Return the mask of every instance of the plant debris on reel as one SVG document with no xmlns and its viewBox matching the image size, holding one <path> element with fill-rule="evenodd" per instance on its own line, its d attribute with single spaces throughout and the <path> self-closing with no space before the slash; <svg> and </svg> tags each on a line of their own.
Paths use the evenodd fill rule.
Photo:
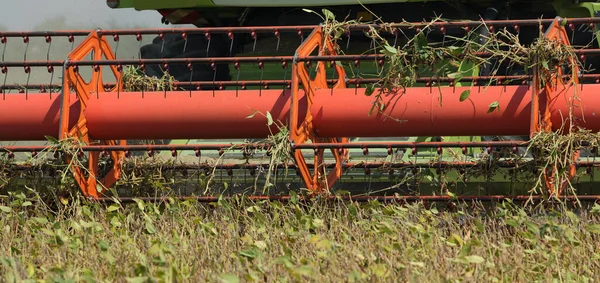
<svg viewBox="0 0 600 283">
<path fill-rule="evenodd" d="M 562 18 L 534 20 L 445 21 L 386 23 L 338 22 L 324 9 L 324 23 L 318 26 L 300 26 L 71 31 L 41 32 L 0 32 L 3 44 L 10 38 L 85 37 L 64 60 L 29 61 L 0 61 L 3 74 L 42 68 L 63 78 L 60 84 L 0 85 L 0 141 L 48 141 L 47 145 L 5 145 L 1 147 L 0 187 L 7 189 L 29 183 L 35 174 L 40 184 L 59 182 L 65 189 L 76 185 L 86 197 L 94 199 L 155 195 L 157 190 L 163 195 L 193 196 L 210 202 L 220 195 L 247 194 L 259 199 L 284 199 L 302 191 L 307 197 L 324 196 L 361 200 L 374 199 L 450 201 L 454 200 L 547 199 L 597 200 L 594 175 L 600 163 L 596 161 L 600 123 L 599 72 L 587 67 L 600 52 L 599 48 L 571 46 L 567 28 L 600 23 L 599 18 Z M 302 41 L 293 54 L 273 56 L 239 56 L 118 59 L 111 45 L 121 37 L 154 34 L 154 46 L 169 33 L 184 41 L 191 35 L 238 37 L 265 33 L 297 33 Z M 346 54 L 346 35 L 357 31 L 366 33 L 371 43 L 363 53 Z M 524 26 L 537 27 L 541 35 L 531 44 L 520 43 L 518 33 Z M 227 81 L 215 73 L 228 64 Z M 149 68 L 164 71 L 164 76 L 147 76 Z M 429 42 L 431 34 L 443 34 L 443 42 Z M 32 153 L 26 161 L 14 157 L 18 152 Z M 276 71 L 280 79 L 265 78 Z M 182 67 L 189 69 L 189 75 L 182 76 Z M 201 54 L 212 54 L 209 45 Z M 171 76 L 169 70 L 177 70 L 178 75 Z"/>
</svg>

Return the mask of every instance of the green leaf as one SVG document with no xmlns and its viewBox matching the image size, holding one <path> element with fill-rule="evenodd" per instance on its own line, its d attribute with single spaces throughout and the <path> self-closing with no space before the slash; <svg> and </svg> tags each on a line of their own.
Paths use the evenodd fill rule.
<svg viewBox="0 0 600 283">
<path fill-rule="evenodd" d="M 600 214 L 600 205 L 596 203 L 595 203 L 591 210 L 590 209 L 590 214 L 594 215 L 599 214 Z"/>
<path fill-rule="evenodd" d="M 449 78 L 454 79 L 461 78 L 463 77 L 463 73 L 461 72 L 453 72 L 455 73 L 451 73 L 446 76 Z"/>
<path fill-rule="evenodd" d="M 262 250 L 266 249 L 267 247 L 267 246 L 266 242 L 262 241 L 255 241 L 254 244 L 256 247 Z"/>
<path fill-rule="evenodd" d="M 109 249 L 109 245 L 106 241 L 102 240 L 101 239 L 98 243 L 98 245 L 102 251 L 107 251 Z"/>
<path fill-rule="evenodd" d="M 126 278 L 126 281 L 130 283 L 138 283 L 147 282 L 149 278 L 147 277 L 136 277 L 132 278 Z"/>
<path fill-rule="evenodd" d="M 486 260 L 480 256 L 474 255 L 470 256 L 466 256 L 465 258 L 469 263 L 473 263 L 477 264 L 482 263 Z"/>
<path fill-rule="evenodd" d="M 325 17 L 326 20 L 333 20 L 335 19 L 335 15 L 330 11 L 326 9 L 322 9 L 322 12 Z"/>
<path fill-rule="evenodd" d="M 506 222 L 505 223 L 510 226 L 515 227 L 519 226 L 519 224 L 516 220 L 512 219 L 508 219 L 504 221 Z"/>
<path fill-rule="evenodd" d="M 48 222 L 47 218 L 43 217 L 37 217 L 33 218 L 35 221 L 41 224 L 47 224 Z"/>
<path fill-rule="evenodd" d="M 425 264 L 422 262 L 411 262 L 413 261 L 409 262 L 410 265 L 415 266 L 421 267 L 425 267 Z"/>
<path fill-rule="evenodd" d="M 4 206 L 0 206 L 0 211 L 7 213 L 10 213 L 12 211 L 10 207 Z"/>
<path fill-rule="evenodd" d="M 24 201 L 26 202 L 23 202 L 21 206 L 24 207 L 31 206 L 32 204 L 32 202 L 28 201 Z"/>
<path fill-rule="evenodd" d="M 267 123 L 270 127 L 273 123 L 273 120 L 271 115 L 270 112 L 267 111 L 266 113 Z"/>
<path fill-rule="evenodd" d="M 483 224 L 480 220 L 475 218 L 474 220 L 475 226 L 478 232 L 482 233 L 483 231 L 484 233 L 484 228 Z"/>
<path fill-rule="evenodd" d="M 117 204 L 112 204 L 114 205 L 109 206 L 107 210 L 108 212 L 112 212 L 117 210 L 121 207 Z"/>
<path fill-rule="evenodd" d="M 393 47 L 388 44 L 385 44 L 383 50 L 380 51 L 387 56 L 393 56 L 397 54 L 397 49 Z"/>
<path fill-rule="evenodd" d="M 146 221 L 145 225 L 145 229 L 148 234 L 154 234 L 156 233 L 156 229 L 154 225 L 150 221 Z"/>
<path fill-rule="evenodd" d="M 576 223 L 579 221 L 579 220 L 578 216 L 574 213 L 570 211 L 566 211 L 565 213 L 570 220 Z"/>
<path fill-rule="evenodd" d="M 144 201 L 139 199 L 132 199 L 137 203 L 139 210 L 143 212 L 145 208 L 144 203 Z"/>
<path fill-rule="evenodd" d="M 162 249 L 159 243 L 155 243 L 149 248 L 148 253 L 151 255 L 158 255 L 161 251 Z"/>
<path fill-rule="evenodd" d="M 568 18 L 562 18 L 561 22 L 561 26 L 566 26 L 568 22 L 567 19 Z"/>
<path fill-rule="evenodd" d="M 453 199 L 456 199 L 456 195 L 453 193 L 449 191 L 446 193 L 446 194 Z"/>
<path fill-rule="evenodd" d="M 59 142 L 59 140 L 51 136 L 47 136 L 47 134 L 45 137 L 47 141 L 51 142 L 49 143 L 58 144 Z"/>
<path fill-rule="evenodd" d="M 309 9 L 303 8 L 302 10 L 305 12 L 311 13 L 315 13 L 315 11 Z"/>
<path fill-rule="evenodd" d="M 313 270 L 310 266 L 303 265 L 295 269 L 294 272 L 297 275 L 307 276 L 311 276 L 312 275 L 314 271 Z"/>
<path fill-rule="evenodd" d="M 247 249 L 249 250 L 244 250 L 239 252 L 240 256 L 241 256 L 253 259 L 254 257 L 255 259 L 258 255 L 256 249 Z"/>
<path fill-rule="evenodd" d="M 230 273 L 224 273 L 219 276 L 219 281 L 225 283 L 236 283 L 240 282 L 239 278 L 235 275 Z"/>
<path fill-rule="evenodd" d="M 251 212 L 260 212 L 261 210 L 262 209 L 258 206 L 251 206 L 247 208 L 246 207 L 246 211 Z"/>
<path fill-rule="evenodd" d="M 466 256 L 471 253 L 471 249 L 472 245 L 470 241 L 466 243 L 462 246 L 459 252 L 459 255 L 462 256 Z"/>
<path fill-rule="evenodd" d="M 343 29 L 340 29 L 336 30 L 334 37 L 334 39 L 338 39 L 341 38 L 342 34 L 343 36 L 344 31 Z"/>
<path fill-rule="evenodd" d="M 538 225 L 534 223 L 530 222 L 525 222 L 525 224 L 528 230 L 532 233 L 539 236 L 540 232 Z"/>
<path fill-rule="evenodd" d="M 464 48 L 456 46 L 449 46 L 448 48 L 451 52 L 452 54 L 456 56 L 462 54 L 464 50 Z"/>
<path fill-rule="evenodd" d="M 365 93 L 366 96 L 371 96 L 374 92 L 375 88 L 375 84 L 370 84 L 366 86 Z"/>
<path fill-rule="evenodd" d="M 489 108 L 487 113 L 492 113 L 495 109 L 499 107 L 499 102 L 495 101 L 489 104 Z"/>
<path fill-rule="evenodd" d="M 290 191 L 290 203 L 294 204 L 298 204 L 299 200 L 299 198 L 297 194 L 293 191 Z"/>
<path fill-rule="evenodd" d="M 596 234 L 600 234 L 600 224 L 592 224 L 587 226 L 586 225 L 586 230 L 592 233 Z"/>
<path fill-rule="evenodd" d="M 417 51 L 423 51 L 421 50 L 428 46 L 427 38 L 426 37 L 422 31 L 415 36 L 415 47 Z"/>
<path fill-rule="evenodd" d="M 287 256 L 279 256 L 281 257 L 276 258 L 274 262 L 275 264 L 279 264 L 283 265 L 287 268 L 291 268 L 294 266 L 289 257 Z"/>
</svg>

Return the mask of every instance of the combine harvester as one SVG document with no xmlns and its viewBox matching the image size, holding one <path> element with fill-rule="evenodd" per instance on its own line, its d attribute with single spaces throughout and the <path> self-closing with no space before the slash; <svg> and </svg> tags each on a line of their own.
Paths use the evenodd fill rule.
<svg viewBox="0 0 600 283">
<path fill-rule="evenodd" d="M 213 0 L 177 1 L 107 0 L 108 7 L 159 11 L 167 24 L 192 24 L 197 27 L 123 30 L 0 32 L 1 44 L 20 39 L 26 47 L 30 39 L 41 36 L 49 44 L 56 39 L 80 40 L 65 59 L 38 61 L 1 61 L 0 67 L 5 77 L 0 100 L 0 141 L 18 142 L 0 147 L 3 157 L 0 187 L 23 186 L 33 175 L 64 184 L 65 174 L 56 174 L 55 164 L 63 164 L 85 196 L 96 200 L 112 196 L 113 189 L 130 189 L 132 184 L 161 187 L 202 200 L 213 201 L 221 194 L 247 193 L 258 199 L 285 199 L 304 188 L 309 196 L 324 195 L 365 200 L 372 199 L 440 201 L 561 198 L 596 201 L 600 196 L 594 195 L 597 144 L 600 127 L 600 71 L 596 70 L 600 52 L 596 36 L 600 3 L 561 1 L 420 1 L 364 0 L 360 6 L 355 0 L 315 1 Z M 6 76 L 13 72 L 29 72 L 40 67 L 62 80 L 59 84 L 6 84 Z M 140 59 L 117 59 L 118 43 L 128 36 L 140 42 Z M 173 76 L 166 86 L 143 82 L 143 78 Z M 14 159 L 16 152 L 31 153 L 32 159 L 23 162 Z M 139 82 L 131 79 L 132 66 L 145 73 Z M 30 141 L 50 141 L 45 145 L 19 145 Z M 153 42 L 141 47 L 142 39 L 152 37 Z"/>
</svg>

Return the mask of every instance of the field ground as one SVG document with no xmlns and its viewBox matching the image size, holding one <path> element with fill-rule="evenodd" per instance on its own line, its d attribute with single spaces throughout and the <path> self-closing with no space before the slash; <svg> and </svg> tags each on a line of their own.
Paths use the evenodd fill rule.
<svg viewBox="0 0 600 283">
<path fill-rule="evenodd" d="M 286 204 L 253 202 L 242 199 L 205 204 L 190 201 L 168 201 L 158 204 L 139 201 L 131 204 L 102 204 L 63 199 L 51 207 L 23 193 L 11 193 L 0 208 L 0 233 L 3 240 L 0 244 L 0 268 L 4 282 L 290 282 L 520 282 L 528 281 L 559 282 L 597 282 L 600 277 L 597 271 L 600 267 L 600 206 L 577 209 L 524 207 L 506 203 L 485 208 L 480 205 L 462 204 L 452 211 L 439 206 L 425 209 L 423 204 L 396 205 L 373 202 L 360 204 L 347 202 L 307 203 L 293 200 Z"/>
</svg>

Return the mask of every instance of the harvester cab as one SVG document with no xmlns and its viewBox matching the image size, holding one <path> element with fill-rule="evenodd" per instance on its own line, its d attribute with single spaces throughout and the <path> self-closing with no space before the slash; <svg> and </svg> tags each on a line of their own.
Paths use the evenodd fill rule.
<svg viewBox="0 0 600 283">
<path fill-rule="evenodd" d="M 0 106 L 0 141 L 50 140 L 50 147 L 6 146 L 0 148 L 8 160 L 18 151 L 31 152 L 34 158 L 49 150 L 65 163 L 84 195 L 99 199 L 134 182 L 144 182 L 210 198 L 214 194 L 242 192 L 268 197 L 304 190 L 308 196 L 323 195 L 359 198 L 425 199 L 434 200 L 520 198 L 525 195 L 564 197 L 586 194 L 593 187 L 600 101 L 594 95 L 599 90 L 600 73 L 597 69 L 599 50 L 597 32 L 599 3 L 588 1 L 456 1 L 332 0 L 328 1 L 154 0 L 106 0 L 112 9 L 157 10 L 168 27 L 157 29 L 27 32 L 0 32 L 3 45 L 9 37 L 45 37 L 48 43 L 54 37 L 83 38 L 65 60 L 29 61 L 1 61 L 0 66 L 6 75 L 9 68 L 47 68 L 49 72 L 62 72 L 59 93 L 47 93 L 48 85 L 26 85 L 25 95 L 9 92 L 22 86 L 4 84 Z M 121 59 L 116 56 L 114 44 L 128 36 L 140 41 L 151 36 L 152 41 L 139 47 L 139 59 Z M 91 80 L 83 79 L 81 69 L 91 68 Z M 158 151 L 165 153 L 170 161 L 157 161 Z M 187 181 L 175 185 L 174 179 Z"/>
</svg>

